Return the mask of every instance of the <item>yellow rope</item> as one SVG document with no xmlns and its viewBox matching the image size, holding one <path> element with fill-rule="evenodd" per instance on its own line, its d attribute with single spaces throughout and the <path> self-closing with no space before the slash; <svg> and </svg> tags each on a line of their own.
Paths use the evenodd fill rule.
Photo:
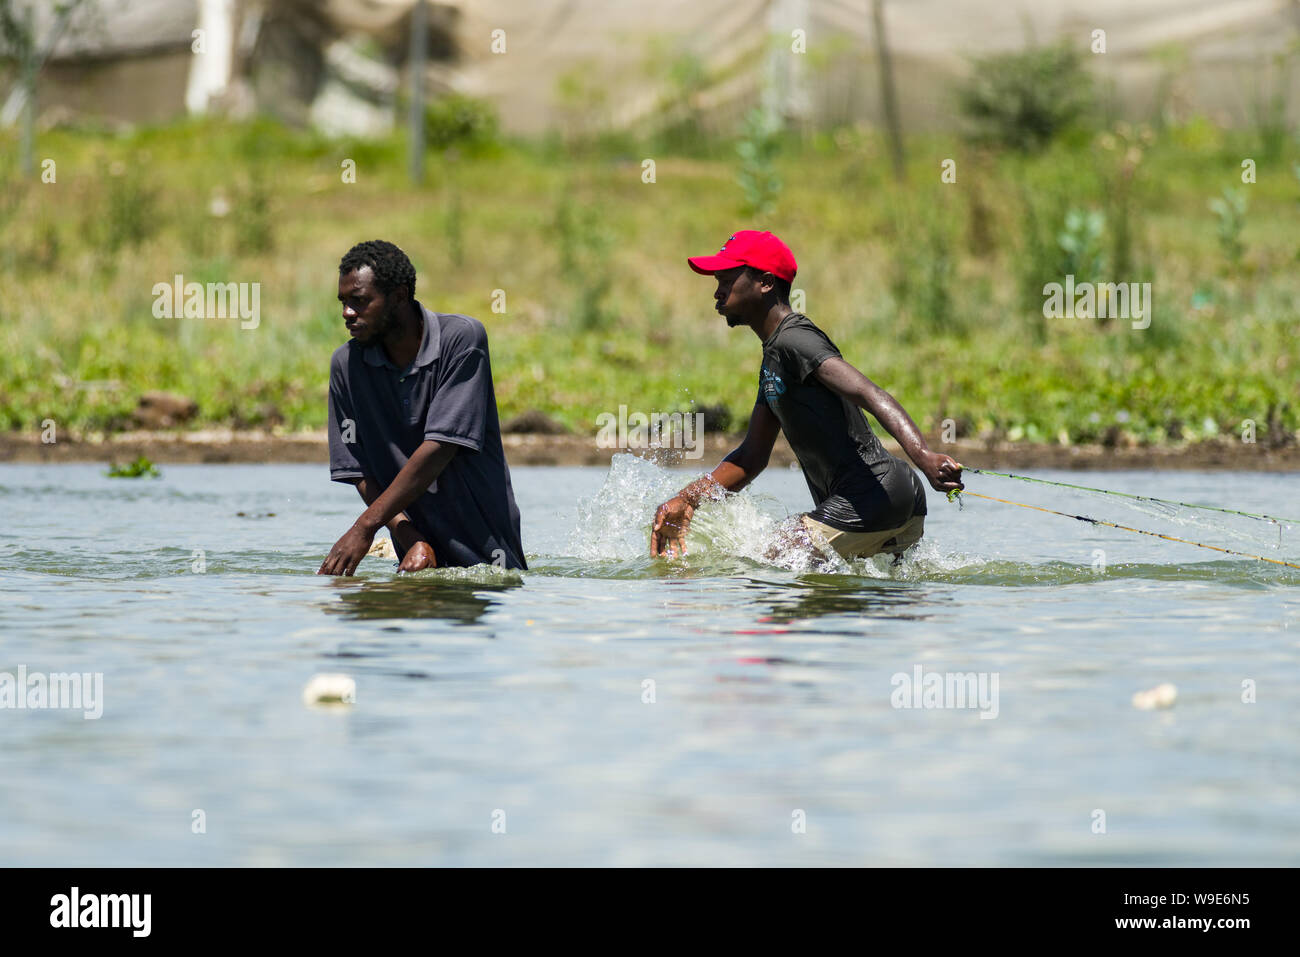
<svg viewBox="0 0 1300 957">
<path fill-rule="evenodd" d="M 1081 515 L 1072 515 L 1046 508 L 1007 500 L 964 490 L 958 493 L 963 496 L 969 495 L 1006 504 L 1037 510 L 1060 516 L 1138 533 L 1234 555 L 1272 563 L 1292 568 L 1300 569 L 1300 564 L 1269 558 L 1196 542 L 1156 532 L 1139 529 Z"/>
</svg>

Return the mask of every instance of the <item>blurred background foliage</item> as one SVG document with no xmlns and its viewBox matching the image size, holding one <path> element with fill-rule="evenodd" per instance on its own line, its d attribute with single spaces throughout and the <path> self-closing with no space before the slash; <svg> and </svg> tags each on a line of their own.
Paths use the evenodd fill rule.
<svg viewBox="0 0 1300 957">
<path fill-rule="evenodd" d="M 1113 122 L 1075 52 L 1052 45 L 978 59 L 956 97 L 966 121 L 960 134 L 909 135 L 904 180 L 894 178 L 883 133 L 857 125 L 798 129 L 759 107 L 737 113 L 729 130 L 704 122 L 694 101 L 706 80 L 690 56 L 651 58 L 675 91 L 644 136 L 602 133 L 579 118 L 600 113 L 599 97 L 578 68 L 561 78 L 557 98 L 571 101 L 574 123 L 529 141 L 505 137 L 490 105 L 459 94 L 435 100 L 426 109 L 427 177 L 418 188 L 407 181 L 403 133 L 339 141 L 270 120 L 197 119 L 121 132 L 66 125 L 41 133 L 40 156 L 58 157 L 55 184 L 19 176 L 15 133 L 0 131 L 0 250 L 8 282 L 0 304 L 0 429 L 36 431 L 47 416 L 73 431 L 125 429 L 141 392 L 174 390 L 198 401 L 197 425 L 322 427 L 329 353 L 346 339 L 336 299 L 337 260 L 354 241 L 384 237 L 404 247 L 419 270 L 419 298 L 435 309 L 477 315 L 488 327 L 502 418 L 537 409 L 580 433 L 617 406 L 667 411 L 712 407 L 747 422 L 760 353 L 746 330 L 729 330 L 712 309 L 712 282 L 687 270 L 685 256 L 714 251 L 736 228 L 773 228 L 791 245 L 802 267 L 795 283 L 807 311 L 867 375 L 893 393 L 931 434 L 951 417 L 960 435 L 1052 442 L 1165 443 L 1236 434 L 1248 418 L 1280 441 L 1300 429 L 1300 230 L 1300 137 L 1278 133 L 1278 103 L 1268 98 L 1255 126 L 1225 131 L 1202 116 L 1140 124 Z M 1070 273 L 1079 281 L 1151 282 L 1155 315 L 1145 331 L 1119 319 L 1045 319 L 1043 286 Z M 260 282 L 261 324 L 247 331 L 232 319 L 155 319 L 151 287 L 179 274 L 189 281 Z M 1242 184 L 1242 159 L 1258 161 L 1257 182 Z M 506 291 L 506 312 L 491 311 L 496 289 Z M 943 182 L 944 161 L 952 159 L 955 182 Z"/>
</svg>

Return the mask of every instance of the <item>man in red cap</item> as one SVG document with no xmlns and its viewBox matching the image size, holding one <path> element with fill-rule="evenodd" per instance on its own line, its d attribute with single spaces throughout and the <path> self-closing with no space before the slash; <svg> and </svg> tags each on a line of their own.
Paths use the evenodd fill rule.
<svg viewBox="0 0 1300 957">
<path fill-rule="evenodd" d="M 960 489 L 961 466 L 949 456 L 931 451 L 914 422 L 894 398 L 845 361 L 832 341 L 805 316 L 792 310 L 788 294 L 798 266 L 789 248 L 772 233 L 747 230 L 733 234 L 715 255 L 687 259 L 694 272 L 716 277 L 715 306 L 730 326 L 748 325 L 763 343 L 758 392 L 745 440 L 710 473 L 693 482 L 657 509 L 651 540 L 652 556 L 686 554 L 685 538 L 693 513 L 703 500 L 743 489 L 765 469 L 778 432 L 782 430 L 801 465 L 816 507 L 783 535 L 783 542 L 851 558 L 890 552 L 898 558 L 922 537 L 926 505 L 924 488 L 909 465 L 885 451 L 860 410 L 865 408 L 891 433 L 937 491 Z"/>
</svg>

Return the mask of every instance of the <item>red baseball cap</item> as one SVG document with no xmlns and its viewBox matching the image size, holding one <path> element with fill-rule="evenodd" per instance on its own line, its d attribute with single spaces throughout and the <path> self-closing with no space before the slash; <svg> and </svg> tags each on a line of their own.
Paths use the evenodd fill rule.
<svg viewBox="0 0 1300 957">
<path fill-rule="evenodd" d="M 742 230 L 733 234 L 723 245 L 717 255 L 688 258 L 688 263 L 695 272 L 707 275 L 745 265 L 772 274 L 788 282 L 793 280 L 797 271 L 797 265 L 791 250 L 777 237 L 769 231 Z"/>
</svg>

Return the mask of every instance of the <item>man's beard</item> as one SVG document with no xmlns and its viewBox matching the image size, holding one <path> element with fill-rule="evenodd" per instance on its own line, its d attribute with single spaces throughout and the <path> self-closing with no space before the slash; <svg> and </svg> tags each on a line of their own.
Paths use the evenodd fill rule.
<svg viewBox="0 0 1300 957">
<path fill-rule="evenodd" d="M 386 304 L 384 312 L 376 319 L 372 341 L 381 341 L 397 326 L 397 312 L 394 304 Z"/>
</svg>

